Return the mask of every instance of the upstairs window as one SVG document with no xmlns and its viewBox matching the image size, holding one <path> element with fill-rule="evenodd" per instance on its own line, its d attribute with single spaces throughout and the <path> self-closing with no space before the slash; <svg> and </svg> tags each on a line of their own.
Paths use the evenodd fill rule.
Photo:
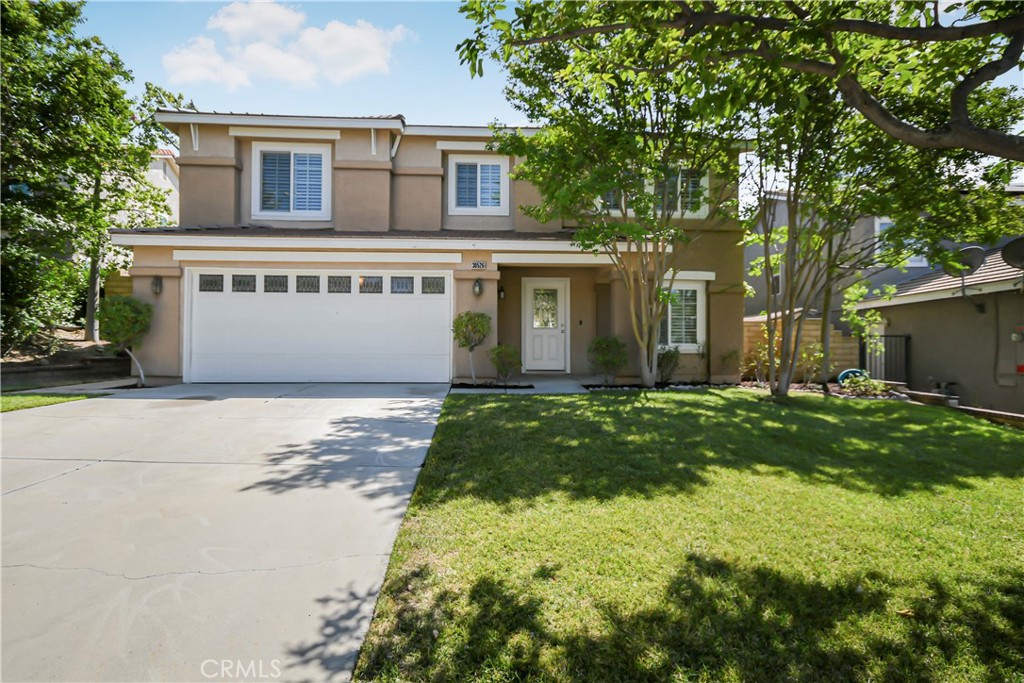
<svg viewBox="0 0 1024 683">
<path fill-rule="evenodd" d="M 253 218 L 284 220 L 328 220 L 330 216 L 330 146 L 317 144 L 289 144 L 253 143 Z"/>
<path fill-rule="evenodd" d="M 884 251 L 885 247 L 882 239 L 884 232 L 891 228 L 894 224 L 890 219 L 883 217 L 875 218 L 875 252 L 877 256 L 881 257 Z M 924 268 L 929 266 L 928 259 L 924 256 L 915 254 L 910 256 L 903 265 L 908 268 Z"/>
<path fill-rule="evenodd" d="M 663 205 L 677 217 L 692 218 L 707 217 L 708 187 L 709 189 L 708 174 L 702 170 L 690 168 L 677 168 L 670 171 L 665 177 L 654 184 L 654 194 L 659 197 Z"/>
<path fill-rule="evenodd" d="M 448 215 L 482 215 L 509 216 L 509 158 L 492 155 L 450 155 L 448 167 Z"/>
</svg>

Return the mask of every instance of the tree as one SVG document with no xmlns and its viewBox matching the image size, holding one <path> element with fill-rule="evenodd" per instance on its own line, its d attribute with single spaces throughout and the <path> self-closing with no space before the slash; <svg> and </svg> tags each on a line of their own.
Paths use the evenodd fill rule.
<svg viewBox="0 0 1024 683">
<path fill-rule="evenodd" d="M 573 239 L 583 250 L 607 254 L 625 288 L 633 336 L 638 344 L 641 382 L 653 387 L 657 377 L 657 351 L 661 323 L 667 311 L 675 264 L 692 236 L 693 221 L 684 214 L 705 214 L 712 224 L 721 218 L 720 206 L 734 188 L 736 145 L 722 123 L 703 119 L 694 110 L 689 85 L 670 74 L 657 75 L 649 61 L 641 71 L 619 71 L 603 54 L 598 40 L 583 38 L 572 48 L 562 44 L 528 46 L 499 54 L 511 78 L 505 94 L 513 106 L 544 127 L 534 135 L 525 135 L 517 131 L 496 129 L 495 146 L 502 153 L 523 157 L 513 172 L 514 178 L 531 182 L 540 192 L 541 202 L 521 209 L 539 221 L 563 220 L 575 226 Z M 632 60 L 658 60 L 656 45 L 630 44 L 622 46 Z"/>
<path fill-rule="evenodd" d="M 977 97 L 993 80 L 1019 66 L 1024 45 L 1024 2 L 969 1 L 945 4 L 938 2 L 796 2 L 789 0 L 746 2 L 719 0 L 634 3 L 580 2 L 554 3 L 528 0 L 516 6 L 513 17 L 506 16 L 502 0 L 464 0 L 461 11 L 477 24 L 476 34 L 459 45 L 460 54 L 476 73 L 482 69 L 483 57 L 490 49 L 503 56 L 522 46 L 546 44 L 576 45 L 580 40 L 597 38 L 610 47 L 621 41 L 652 41 L 667 57 L 666 69 L 695 65 L 711 83 L 721 74 L 739 72 L 739 89 L 705 101 L 710 107 L 734 109 L 761 69 L 816 75 L 828 80 L 848 106 L 890 136 L 916 147 L 938 149 L 965 149 L 1024 162 L 1024 139 L 1011 125 L 993 127 L 977 121 Z M 902 110 L 898 105 L 908 92 L 927 105 Z M 636 69 L 634 62 L 620 62 L 620 69 Z"/>
<path fill-rule="evenodd" d="M 1024 228 L 1022 212 L 1010 205 L 1003 191 L 1011 164 L 986 162 L 982 154 L 963 150 L 934 150 L 914 148 L 887 137 L 851 110 L 818 80 L 797 75 L 777 79 L 749 120 L 754 133 L 759 161 L 748 180 L 756 187 L 759 203 L 746 217 L 748 242 L 760 245 L 764 254 L 754 265 L 769 292 L 776 277 L 781 280 L 781 295 L 768 298 L 767 334 L 768 378 L 772 393 L 778 397 L 786 396 L 799 363 L 807 311 L 821 306 L 822 380 L 824 385 L 830 364 L 829 317 L 834 297 L 842 288 L 857 285 L 866 269 L 900 266 L 914 252 L 940 258 L 944 239 L 976 239 L 985 243 L 1002 234 L 1012 234 Z M 858 233 L 853 226 L 859 218 L 884 215 L 895 218 L 896 226 L 881 236 Z M 1003 100 L 995 97 L 977 113 L 982 120 L 998 123 L 1004 113 Z M 788 218 L 783 225 L 774 214 L 782 206 Z M 966 225 L 950 219 L 970 217 Z"/>
<path fill-rule="evenodd" d="M 454 338 L 459 347 L 468 349 L 472 381 L 475 385 L 477 382 L 474 363 L 473 352 L 490 335 L 492 327 L 490 315 L 480 312 L 464 311 L 455 317 L 453 324 L 453 330 Z"/>
<path fill-rule="evenodd" d="M 97 317 L 101 325 L 104 336 L 115 350 L 127 353 L 134 363 L 139 373 L 139 386 L 145 386 L 146 382 L 143 368 L 131 349 L 139 347 L 150 327 L 153 310 L 152 305 L 135 298 L 126 296 L 110 296 L 103 301 L 97 312 Z"/>
<path fill-rule="evenodd" d="M 51 274 L 62 272 L 71 254 L 81 254 L 90 263 L 87 338 L 94 336 L 93 316 L 98 298 L 101 262 L 109 248 L 108 229 L 115 225 L 143 225 L 157 221 L 166 211 L 165 197 L 145 180 L 151 153 L 156 144 L 155 129 L 140 111 L 166 100 L 166 92 L 147 84 L 146 96 L 134 101 L 125 94 L 132 76 L 118 57 L 96 38 L 80 38 L 73 33 L 81 20 L 82 3 L 35 3 L 13 0 L 4 4 L 2 31 L 2 86 L 0 90 L 0 123 L 2 127 L 2 218 L 6 234 L 3 246 L 3 344 L 5 352 L 45 328 L 66 320 L 53 317 L 58 310 L 67 312 L 69 304 L 44 310 L 37 305 L 46 292 L 56 292 Z M 65 301 L 72 302 L 77 292 L 62 292 Z M 33 278 L 22 277 L 29 270 L 43 275 Z"/>
</svg>

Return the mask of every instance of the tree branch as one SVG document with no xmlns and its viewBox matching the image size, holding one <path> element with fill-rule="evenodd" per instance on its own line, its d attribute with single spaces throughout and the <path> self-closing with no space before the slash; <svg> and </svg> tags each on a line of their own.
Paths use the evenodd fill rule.
<svg viewBox="0 0 1024 683">
<path fill-rule="evenodd" d="M 1021 56 L 1024 51 L 1024 29 L 1010 36 L 1010 40 L 1000 58 L 983 65 L 970 73 L 955 87 L 951 95 L 951 107 L 952 121 L 956 124 L 971 125 L 968 109 L 968 100 L 971 93 L 983 84 L 990 81 L 1007 72 L 1019 64 Z"/>
</svg>

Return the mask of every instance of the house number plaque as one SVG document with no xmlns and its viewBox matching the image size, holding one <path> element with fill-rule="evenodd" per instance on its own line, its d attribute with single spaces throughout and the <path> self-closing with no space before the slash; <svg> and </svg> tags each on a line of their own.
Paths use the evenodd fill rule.
<svg viewBox="0 0 1024 683">
<path fill-rule="evenodd" d="M 487 265 L 485 261 L 472 261 L 472 269 L 477 270 L 481 270 L 486 269 Z"/>
</svg>

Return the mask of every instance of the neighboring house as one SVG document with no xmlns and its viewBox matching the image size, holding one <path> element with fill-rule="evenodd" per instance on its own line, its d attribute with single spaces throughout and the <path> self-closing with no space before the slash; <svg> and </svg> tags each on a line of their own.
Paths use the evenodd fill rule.
<svg viewBox="0 0 1024 683">
<path fill-rule="evenodd" d="M 862 302 L 858 308 L 879 310 L 884 320 L 882 335 L 908 337 L 909 388 L 922 391 L 939 391 L 959 396 L 962 404 L 1024 414 L 1024 272 L 1005 263 L 1000 248 L 987 250 L 984 263 L 977 271 L 961 279 L 937 271 L 905 280 L 897 285 L 895 296 L 888 300 L 875 297 Z"/>
<path fill-rule="evenodd" d="M 159 149 L 152 156 L 148 174 L 148 178 L 153 185 L 168 192 L 167 201 L 171 216 L 170 225 L 177 225 L 179 221 L 179 184 L 180 170 L 177 163 L 174 151 L 167 149 Z"/>
<path fill-rule="evenodd" d="M 771 287 L 767 286 L 763 275 L 755 276 L 749 275 L 749 269 L 754 260 L 764 255 L 762 245 L 757 244 L 744 247 L 745 272 L 746 283 L 754 295 L 745 299 L 744 312 L 745 317 L 764 315 L 767 310 L 768 296 L 778 297 L 782 292 L 783 280 L 777 273 Z M 926 259 L 920 256 L 911 256 L 901 268 L 883 266 L 862 269 L 862 280 L 872 289 L 902 281 L 931 271 Z M 858 248 L 878 250 L 881 244 L 879 238 L 892 223 L 887 217 L 864 217 L 854 222 L 850 243 Z M 839 282 L 829 309 L 833 324 L 842 329 L 846 329 L 839 319 L 841 308 L 843 291 L 852 278 Z M 774 195 L 769 200 L 775 203 L 772 225 L 777 228 L 789 224 L 788 210 L 783 195 Z M 826 307 L 822 300 L 811 302 L 815 316 Z"/>
<path fill-rule="evenodd" d="M 167 204 L 170 211 L 170 225 L 177 225 L 179 221 L 179 168 L 173 150 L 165 149 L 159 149 L 153 153 L 147 175 L 148 180 L 156 187 L 167 191 Z M 127 270 L 121 270 L 110 275 L 103 281 L 103 296 L 120 295 L 132 295 L 132 282 Z"/>
<path fill-rule="evenodd" d="M 509 178 L 517 160 L 486 151 L 492 133 L 485 127 L 410 125 L 400 116 L 366 118 L 262 115 L 165 110 L 156 119 L 180 136 L 180 226 L 114 233 L 113 242 L 134 249 L 133 294 L 155 305 L 152 328 L 139 353 L 148 375 L 181 378 L 185 381 L 447 381 L 469 375 L 467 351 L 453 346 L 452 319 L 463 310 L 483 311 L 494 320 L 494 332 L 476 356 L 483 375 L 494 374 L 482 351 L 498 342 L 521 348 L 524 372 L 589 374 L 586 347 L 596 336 L 615 335 L 632 344 L 625 290 L 607 256 L 582 252 L 571 243 L 572 231 L 559 223 L 539 224 L 518 209 L 540 199 L 534 186 Z M 669 341 L 685 353 L 678 377 L 736 382 L 742 341 L 743 267 L 738 224 L 712 225 L 701 213 L 682 219 L 701 237 L 675 256 L 680 305 L 672 308 Z"/>
</svg>

